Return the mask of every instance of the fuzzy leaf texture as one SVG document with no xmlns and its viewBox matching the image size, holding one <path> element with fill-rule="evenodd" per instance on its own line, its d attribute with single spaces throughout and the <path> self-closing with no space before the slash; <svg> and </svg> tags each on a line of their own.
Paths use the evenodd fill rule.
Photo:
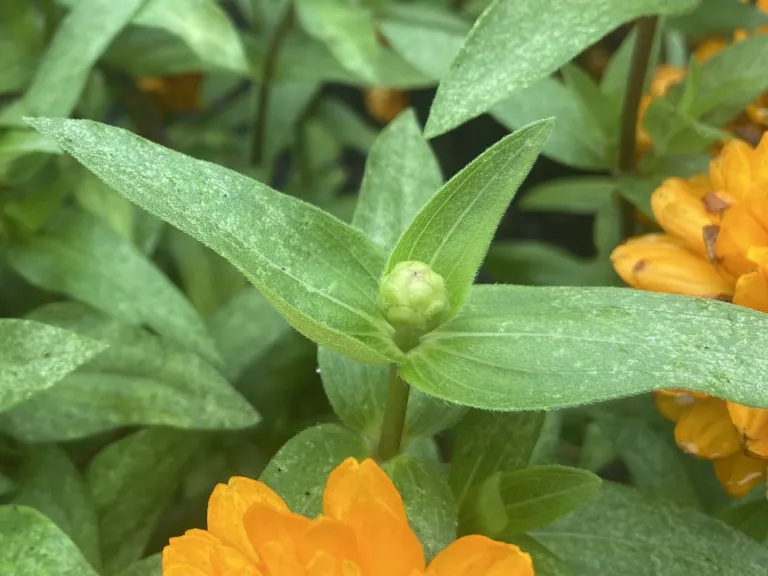
<svg viewBox="0 0 768 576">
<path fill-rule="evenodd" d="M 0 507 L 0 573 L 16 576 L 97 576 L 97 572 L 91 567 L 77 547 L 53 522 L 35 510 L 24 506 L 7 505 Z"/>
<path fill-rule="evenodd" d="M 430 114 L 425 133 L 431 137 L 444 133 L 490 109 L 516 92 L 547 76 L 572 59 L 580 52 L 622 24 L 644 15 L 659 14 L 678 14 L 694 8 L 698 0 L 583 0 L 495 0 L 480 16 L 440 84 Z"/>
<path fill-rule="evenodd" d="M 768 549 L 712 517 L 671 503 L 646 496 L 634 488 L 604 482 L 598 494 L 582 507 L 548 527 L 532 533 L 536 538 L 569 564 L 576 574 L 587 576 L 598 574 L 618 574 L 630 576 L 689 576 L 693 574 L 700 576 L 765 576 L 768 572 Z"/>
<path fill-rule="evenodd" d="M 244 273 L 297 330 L 316 342 L 362 361 L 381 362 L 400 358 L 401 354 L 390 338 L 391 329 L 381 316 L 376 305 L 378 282 L 385 264 L 385 253 L 362 233 L 315 207 L 273 190 L 267 186 L 226 168 L 194 159 L 150 142 L 123 130 L 89 121 L 38 118 L 27 120 L 37 130 L 53 138 L 69 153 L 119 193 L 149 212 L 209 246 Z"/>
<path fill-rule="evenodd" d="M 78 335 L 71 332 L 28 320 L 2 319 L 0 323 L 0 412 L 7 410 L 40 392 L 47 389 L 106 348 L 105 344 Z"/>
<path fill-rule="evenodd" d="M 648 392 L 660 388 L 693 389 L 751 406 L 768 407 L 764 376 L 765 369 L 762 351 L 768 346 L 768 319 L 763 313 L 722 302 L 614 288 L 547 288 L 497 285 L 474 287 L 460 315 L 423 338 L 420 346 L 410 353 L 400 372 L 408 382 L 426 392 L 452 402 L 492 410 L 532 410 L 560 408 Z"/>
<path fill-rule="evenodd" d="M 455 314 L 463 303 L 485 256 L 499 222 L 519 186 L 527 175 L 552 128 L 553 122 L 550 118 L 531 124 L 506 137 L 487 150 L 440 189 L 421 210 L 397 242 L 387 263 L 387 273 L 402 261 L 420 261 L 426 263 L 444 279 L 450 302 Z"/>
</svg>

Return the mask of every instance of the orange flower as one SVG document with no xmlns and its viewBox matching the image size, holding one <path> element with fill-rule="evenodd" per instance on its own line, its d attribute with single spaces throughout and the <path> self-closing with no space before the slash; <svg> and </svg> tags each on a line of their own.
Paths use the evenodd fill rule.
<svg viewBox="0 0 768 576">
<path fill-rule="evenodd" d="M 408 98 L 407 94 L 399 90 L 385 87 L 367 87 L 364 92 L 365 105 L 368 112 L 374 119 L 382 124 L 387 124 L 400 114 L 408 105 Z"/>
<path fill-rule="evenodd" d="M 226 485 L 217 485 L 209 501 L 207 530 L 191 530 L 181 537 L 173 538 L 163 552 L 163 576 L 473 576 L 500 574 L 515 576 L 534 576 L 531 557 L 515 546 L 476 535 L 462 537 L 447 547 L 426 568 L 423 550 L 417 537 L 408 524 L 402 499 L 391 481 L 372 459 L 361 462 L 349 457 L 329 475 L 323 498 L 323 515 L 313 520 L 291 512 L 283 500 L 264 483 L 236 476 Z"/>
<path fill-rule="evenodd" d="M 202 108 L 200 100 L 200 87 L 202 80 L 202 75 L 197 73 L 169 76 L 150 76 L 138 78 L 138 85 L 139 89 L 149 95 L 161 111 L 165 113 L 172 112 L 188 112 L 198 110 Z"/>
<path fill-rule="evenodd" d="M 685 77 L 685 69 L 675 67 L 668 65 L 662 65 L 657 67 L 651 80 L 651 93 L 643 95 L 641 99 L 638 114 L 636 132 L 637 148 L 639 155 L 643 154 L 652 148 L 653 144 L 651 139 L 644 127 L 644 117 L 654 97 L 663 97 L 669 89 Z"/>
<path fill-rule="evenodd" d="M 628 285 L 646 290 L 731 300 L 736 304 L 768 313 L 768 135 L 764 135 L 756 149 L 740 141 L 729 142 L 711 163 L 708 175 L 698 175 L 686 181 L 678 178 L 667 179 L 653 194 L 651 203 L 656 219 L 667 234 L 651 234 L 631 239 L 615 249 L 611 256 L 614 268 Z M 727 492 L 735 497 L 742 497 L 764 478 L 768 464 L 768 411 L 739 405 L 695 392 L 674 390 L 654 393 L 656 406 L 662 415 L 675 423 L 675 439 L 681 449 L 696 456 L 714 461 L 716 475 Z"/>
</svg>

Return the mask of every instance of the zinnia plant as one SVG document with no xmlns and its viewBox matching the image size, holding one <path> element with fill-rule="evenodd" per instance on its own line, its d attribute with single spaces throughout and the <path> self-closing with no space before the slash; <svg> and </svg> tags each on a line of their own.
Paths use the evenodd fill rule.
<svg viewBox="0 0 768 576">
<path fill-rule="evenodd" d="M 768 4 L 762 0 L 12 0 L 0 6 L 0 576 L 768 576 L 768 115 Z"/>
</svg>

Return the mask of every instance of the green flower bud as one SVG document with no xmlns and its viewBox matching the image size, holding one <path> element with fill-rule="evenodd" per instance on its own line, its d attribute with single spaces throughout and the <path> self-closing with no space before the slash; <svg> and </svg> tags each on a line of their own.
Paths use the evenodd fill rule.
<svg viewBox="0 0 768 576">
<path fill-rule="evenodd" d="M 421 336 L 433 330 L 447 319 L 450 314 L 451 308 L 443 278 L 424 263 L 416 261 L 406 261 L 397 264 L 380 282 L 379 299 L 379 307 L 387 320 L 396 330 L 396 339 L 402 348 L 413 348 Z"/>
</svg>

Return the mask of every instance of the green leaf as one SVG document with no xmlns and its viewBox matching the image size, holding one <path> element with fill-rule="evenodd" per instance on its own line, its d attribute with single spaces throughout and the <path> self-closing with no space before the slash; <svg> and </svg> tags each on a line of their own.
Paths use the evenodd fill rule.
<svg viewBox="0 0 768 576">
<path fill-rule="evenodd" d="M 750 30 L 762 25 L 768 24 L 768 16 L 755 8 L 752 4 L 743 2 L 739 0 L 701 0 L 697 8 L 688 14 L 669 19 L 667 25 L 690 36 L 699 35 L 730 35 L 736 28 L 743 28 Z"/>
<path fill-rule="evenodd" d="M 391 329 L 381 316 L 375 302 L 385 258 L 385 253 L 361 233 L 314 207 L 276 192 L 268 187 L 227 169 L 190 158 L 149 142 L 123 130 L 87 121 L 36 119 L 30 121 L 38 130 L 62 143 L 64 148 L 114 189 L 143 208 L 209 246 L 243 272 L 300 332 L 317 342 L 362 361 L 382 362 L 402 357 L 390 337 Z"/>
<path fill-rule="evenodd" d="M 672 439 L 672 435 L 665 436 L 641 420 L 624 418 L 620 419 L 603 417 L 597 420 L 597 424 L 606 436 L 612 440 L 621 458 L 627 467 L 634 484 L 643 490 L 655 496 L 668 499 L 680 505 L 701 509 L 701 503 L 681 459 L 689 457 L 679 450 Z"/>
<path fill-rule="evenodd" d="M 162 556 L 158 553 L 138 561 L 134 563 L 117 573 L 115 576 L 162 576 Z"/>
<path fill-rule="evenodd" d="M 579 575 L 620 574 L 630 576 L 688 576 L 695 574 L 702 576 L 763 576 L 768 573 L 768 549 L 710 516 L 644 495 L 636 489 L 605 482 L 596 497 L 573 513 L 533 535 L 571 566 Z"/>
<path fill-rule="evenodd" d="M 588 471 L 556 465 L 533 467 L 515 471 L 494 473 L 470 493 L 460 512 L 460 521 L 463 532 L 479 533 L 495 539 L 503 539 L 506 534 L 520 534 L 547 525 L 584 504 L 599 491 L 601 479 Z"/>
<path fill-rule="evenodd" d="M 68 295 L 131 324 L 146 324 L 162 335 L 196 352 L 210 361 L 220 363 L 219 356 L 202 320 L 190 304 L 166 276 L 132 244 L 105 224 L 88 214 L 71 210 L 63 210 L 54 218 L 45 232 L 34 237 L 25 243 L 14 246 L 8 251 L 9 262 L 15 270 L 32 284 Z"/>
<path fill-rule="evenodd" d="M 16 476 L 18 491 L 13 499 L 13 504 L 33 508 L 42 513 L 57 525 L 78 547 L 82 553 L 94 568 L 100 568 L 101 564 L 97 516 L 90 494 L 80 473 L 64 452 L 54 446 L 30 447 L 21 467 Z"/>
<path fill-rule="evenodd" d="M 19 91 L 25 88 L 33 76 L 38 59 L 43 47 L 42 39 L 38 33 L 38 15 L 34 5 L 30 2 L 5 2 L 0 8 L 0 94 Z"/>
<path fill-rule="evenodd" d="M 55 386 L 18 405 L 0 417 L 2 428 L 15 437 L 28 442 L 60 441 L 78 438 L 126 426 L 139 425 L 163 425 L 194 429 L 239 429 L 254 426 L 260 419 L 253 407 L 214 369 L 197 356 L 167 341 L 138 328 L 123 325 L 81 305 L 62 303 L 39 309 L 31 315 L 33 319 L 64 328 L 106 344 L 110 347 L 97 358 L 66 377 Z"/>
<path fill-rule="evenodd" d="M 108 187 L 91 173 L 81 168 L 80 178 L 74 189 L 75 196 L 80 206 L 86 211 L 98 217 L 108 224 L 113 230 L 128 240 L 133 240 L 134 216 L 135 209 L 132 204 Z"/>
<path fill-rule="evenodd" d="M 70 332 L 28 320 L 10 319 L 0 319 L 0 412 L 5 411 L 52 386 L 74 370 L 104 350 L 106 345 Z"/>
<path fill-rule="evenodd" d="M 97 572 L 91 567 L 73 542 L 50 520 L 35 510 L 22 506 L 9 505 L 0 507 L 0 572 L 15 576 L 98 576 Z"/>
<path fill-rule="evenodd" d="M 473 487 L 479 484 L 497 471 L 512 471 L 528 466 L 540 435 L 545 417 L 543 412 L 498 413 L 472 410 L 468 413 L 455 429 L 455 443 L 450 475 L 450 482 L 460 508 Z"/>
<path fill-rule="evenodd" d="M 73 111 L 87 82 L 88 76 L 93 66 L 112 41 L 147 0 L 126 0 L 118 2 L 111 0 L 82 0 L 63 20 L 41 61 L 31 85 L 24 97 L 23 104 L 26 113 L 34 115 L 67 116 Z"/>
<path fill-rule="evenodd" d="M 357 111 L 335 98 L 325 98 L 318 103 L 316 113 L 321 122 L 334 132 L 342 144 L 367 154 L 376 140 L 378 133 L 372 126 L 361 117 Z"/>
<path fill-rule="evenodd" d="M 278 340 L 290 330 L 289 326 L 264 296 L 251 286 L 244 289 L 214 314 L 208 321 L 209 330 L 222 353 L 224 360 L 223 374 L 232 381 L 236 381 L 251 364 L 263 354 Z"/>
<path fill-rule="evenodd" d="M 521 209 L 533 211 L 553 211 L 580 214 L 592 214 L 610 198 L 617 185 L 611 177 L 589 176 L 575 176 L 552 180 L 548 180 L 533 187 L 525 193 L 518 205 Z"/>
<path fill-rule="evenodd" d="M 443 179 L 435 157 L 422 135 L 414 113 L 410 110 L 403 113 L 383 130 L 371 149 L 367 161 L 362 187 L 352 223 L 388 251 L 429 199 L 442 185 Z M 387 394 L 389 367 L 365 365 L 320 347 L 318 356 L 324 388 L 335 411 L 348 426 L 367 435 L 372 439 L 378 439 Z M 404 444 L 432 435 L 452 425 L 463 414 L 464 409 L 435 399 L 418 391 L 411 391 L 404 433 Z"/>
<path fill-rule="evenodd" d="M 694 8 L 699 0 L 629 0 L 617 3 L 612 0 L 580 0 L 566 4 L 556 0 L 495 0 L 478 19 L 468 37 L 439 86 L 425 131 L 431 137 L 441 134 L 490 109 L 516 92 L 547 76 L 572 59 L 580 52 L 620 25 L 643 15 L 680 13 Z"/>
<path fill-rule="evenodd" d="M 384 464 L 384 469 L 392 480 L 403 499 L 409 524 L 421 541 L 428 562 L 436 555 L 456 539 L 457 519 L 456 504 L 450 488 L 438 469 L 416 458 L 405 455 L 400 455 Z"/>
<path fill-rule="evenodd" d="M 285 501 L 293 512 L 310 517 L 314 517 L 321 513 L 323 492 L 329 473 L 350 456 L 360 460 L 370 456 L 370 446 L 363 436 L 351 430 L 335 424 L 322 424 L 302 431 L 285 443 L 269 463 L 259 479 L 276 491 Z"/>
<path fill-rule="evenodd" d="M 99 515 L 102 555 L 105 573 L 113 573 L 125 568 L 140 558 L 160 516 L 171 501 L 195 454 L 203 450 L 205 442 L 200 434 L 162 428 L 152 428 L 136 432 L 109 445 L 98 453 L 88 466 L 86 477 Z"/>
<path fill-rule="evenodd" d="M 603 468 L 619 458 L 619 453 L 612 438 L 607 435 L 602 429 L 597 421 L 592 421 L 584 428 L 584 438 L 580 448 L 579 454 L 578 467 L 597 473 L 601 472 Z"/>
<path fill-rule="evenodd" d="M 486 259 L 484 266 L 497 281 L 514 284 L 528 285 L 577 286 L 602 285 L 604 263 L 580 258 L 560 248 L 535 241 L 502 241 L 493 243 Z"/>
<path fill-rule="evenodd" d="M 555 78 L 549 77 L 540 80 L 494 107 L 490 113 L 496 120 L 509 129 L 513 130 L 542 118 L 554 117 L 556 121 L 551 135 L 546 141 L 542 150 L 542 154 L 559 162 L 571 166 L 588 170 L 604 170 L 611 167 L 607 145 L 590 127 L 590 120 L 570 90 Z"/>
<path fill-rule="evenodd" d="M 296 0 L 296 8 L 298 19 L 308 34 L 326 43 L 333 54 L 347 69 L 374 83 L 378 77 L 379 46 L 376 37 L 372 11 L 356 2 L 346 0 Z"/>
<path fill-rule="evenodd" d="M 475 286 L 461 314 L 421 339 L 421 344 L 409 354 L 400 372 L 408 382 L 428 393 L 454 403 L 495 410 L 531 410 L 570 406 L 638 394 L 661 388 L 693 389 L 750 406 L 768 407 L 763 388 L 762 349 L 768 346 L 768 320 L 763 313 L 721 302 L 618 288 L 553 288 L 505 286 Z"/>
<path fill-rule="evenodd" d="M 720 512 L 717 516 L 719 519 L 759 542 L 764 542 L 768 536 L 768 501 L 762 499 L 757 501 L 747 502 Z"/>
<path fill-rule="evenodd" d="M 519 546 L 525 552 L 531 555 L 533 562 L 536 576 L 573 576 L 574 573 L 570 570 L 563 560 L 556 556 L 546 547 L 529 535 L 523 534 L 503 534 L 503 541 Z"/>
<path fill-rule="evenodd" d="M 655 98 L 651 103 L 644 117 L 644 125 L 654 145 L 654 153 L 661 156 L 680 154 L 694 154 L 703 152 L 711 145 L 720 141 L 728 141 L 731 137 L 728 133 L 713 126 L 698 121 L 678 109 L 666 98 Z"/>
<path fill-rule="evenodd" d="M 583 70 L 575 64 L 566 64 L 560 71 L 566 86 L 582 111 L 593 137 L 594 141 L 599 143 L 605 148 L 610 147 L 615 148 L 618 142 L 619 134 L 619 115 L 614 115 L 609 97 L 602 92 L 599 85 Z"/>
<path fill-rule="evenodd" d="M 444 181 L 436 158 L 423 137 L 414 112 L 410 109 L 401 114 L 383 130 L 373 145 L 367 158 L 365 172 L 356 209 L 352 223 L 385 249 L 391 249 L 419 212 L 429 200 L 442 186 Z"/>
<path fill-rule="evenodd" d="M 224 9 L 214 0 L 147 0 L 145 7 L 133 19 L 132 24 L 144 27 L 162 29 L 181 38 L 199 59 L 213 67 L 248 75 L 250 67 L 237 31 Z"/>
<path fill-rule="evenodd" d="M 421 210 L 397 242 L 387 264 L 387 274 L 399 262 L 415 260 L 426 263 L 443 278 L 454 313 L 462 306 L 487 251 L 499 222 L 520 185 L 528 173 L 552 127 L 552 120 L 544 120 L 525 127 L 506 137 L 487 150 L 440 189 Z"/>
</svg>

